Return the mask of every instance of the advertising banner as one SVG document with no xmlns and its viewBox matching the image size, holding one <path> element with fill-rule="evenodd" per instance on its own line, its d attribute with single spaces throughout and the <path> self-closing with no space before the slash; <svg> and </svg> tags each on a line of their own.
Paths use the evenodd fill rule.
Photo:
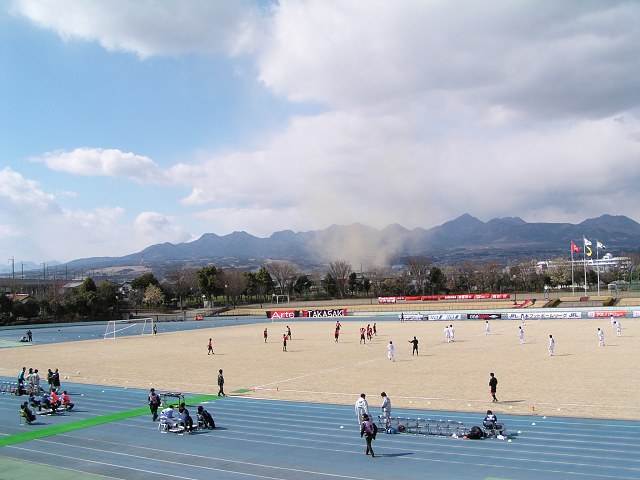
<svg viewBox="0 0 640 480">
<path fill-rule="evenodd" d="M 462 318 L 461 314 L 457 313 L 458 314 L 449 313 L 451 314 L 429 314 L 427 318 L 429 319 L 427 320 L 433 320 L 437 321 L 442 320 L 450 321 L 455 320 L 461 320 Z"/>
<path fill-rule="evenodd" d="M 346 307 L 341 309 L 307 310 L 302 310 L 301 313 L 303 317 L 317 318 L 326 317 L 343 317 L 347 315 L 347 311 Z"/>
<path fill-rule="evenodd" d="M 378 297 L 378 303 L 381 304 L 395 304 L 397 301 L 396 297 Z"/>
<path fill-rule="evenodd" d="M 619 317 L 626 317 L 626 311 L 590 311 L 592 312 L 588 312 L 588 317 L 591 318 L 596 318 Z"/>
<path fill-rule="evenodd" d="M 482 313 L 478 314 L 467 314 L 467 319 L 486 319 L 484 320 L 493 319 L 499 319 L 503 316 L 502 315 L 498 313 Z"/>
<path fill-rule="evenodd" d="M 582 318 L 582 312 L 555 312 L 552 311 L 548 312 L 539 312 L 521 313 L 509 313 L 507 317 L 509 319 L 515 320 L 526 319 L 578 319 Z"/>
<path fill-rule="evenodd" d="M 278 311 L 268 311 L 266 312 L 267 316 L 267 318 L 280 319 L 284 319 L 293 318 L 298 316 L 298 311 L 294 310 L 280 310 Z"/>
</svg>

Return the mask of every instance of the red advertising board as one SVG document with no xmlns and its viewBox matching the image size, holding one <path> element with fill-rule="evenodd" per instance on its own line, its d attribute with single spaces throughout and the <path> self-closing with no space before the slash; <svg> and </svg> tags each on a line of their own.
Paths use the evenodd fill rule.
<svg viewBox="0 0 640 480">
<path fill-rule="evenodd" d="M 396 297 L 378 297 L 378 303 L 383 304 L 395 304 L 397 300 Z"/>
<path fill-rule="evenodd" d="M 346 316 L 347 312 L 346 307 L 341 309 L 335 309 L 313 310 L 303 310 L 300 312 L 303 317 L 317 318 L 324 317 L 342 317 Z"/>
<path fill-rule="evenodd" d="M 269 311 L 267 312 L 267 316 L 268 318 L 279 319 L 287 319 L 296 317 L 296 311 L 294 310 L 282 310 L 278 311 Z"/>
</svg>

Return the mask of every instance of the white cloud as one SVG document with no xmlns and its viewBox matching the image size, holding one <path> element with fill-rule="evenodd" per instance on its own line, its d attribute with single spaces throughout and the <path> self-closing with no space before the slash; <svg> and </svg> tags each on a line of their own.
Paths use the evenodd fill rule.
<svg viewBox="0 0 640 480">
<path fill-rule="evenodd" d="M 51 169 L 76 175 L 89 176 L 103 176 L 130 179 L 141 184 L 152 183 L 160 183 L 167 180 L 163 171 L 148 157 L 125 152 L 115 149 L 85 148 L 77 148 L 70 152 L 62 151 L 47 153 L 42 157 L 42 161 Z"/>
<path fill-rule="evenodd" d="M 192 192 L 182 203 L 188 207 L 212 205 L 202 215 L 218 234 L 240 229 L 264 236 L 277 229 L 315 229 L 334 224 L 360 222 L 380 228 L 396 221 L 410 228 L 418 226 L 431 227 L 467 212 L 488 220 L 494 217 L 519 215 L 532 221 L 543 221 L 538 212 L 548 212 L 552 219 L 580 221 L 607 212 L 637 216 L 635 205 L 640 200 L 638 192 L 632 185 L 640 180 L 640 165 L 636 160 L 640 155 L 640 144 L 633 135 L 640 130 L 640 120 L 629 115 L 624 123 L 610 118 L 577 122 L 558 122 L 538 130 L 509 130 L 496 135 L 492 126 L 470 130 L 461 127 L 426 141 L 413 123 L 418 117 L 375 117 L 333 113 L 295 119 L 286 131 L 276 136 L 259 151 L 212 157 L 201 165 L 181 168 L 171 172 L 178 182 L 194 185 Z"/>
<path fill-rule="evenodd" d="M 181 242 L 190 240 L 193 238 L 180 227 L 175 224 L 175 220 L 156 212 L 141 212 L 135 219 L 133 225 L 135 231 L 138 235 L 147 239 L 151 243 L 157 243 L 160 237 L 164 241 Z"/>
<path fill-rule="evenodd" d="M 0 172 L 0 200 L 5 211 L 16 211 L 22 215 L 34 210 L 39 211 L 48 211 L 55 210 L 56 208 L 54 195 L 44 192 L 40 187 L 38 182 L 24 178 L 22 175 L 8 167 L 4 167 Z"/>
<path fill-rule="evenodd" d="M 261 80 L 276 92 L 292 100 L 318 102 L 333 108 L 402 108 L 419 101 L 442 109 L 452 104 L 484 111 L 498 106 L 534 117 L 607 116 L 639 104 L 640 93 L 640 32 L 636 27 L 640 6 L 637 2 L 493 2 L 491 6 L 476 2 L 408 2 L 360 1 L 328 2 L 321 0 L 312 0 L 305 2 L 284 1 L 275 10 L 271 34 L 265 42 L 259 62 Z"/>
<path fill-rule="evenodd" d="M 133 1 L 93 0 L 89 2 L 61 0 L 15 0 L 11 3 L 14 11 L 41 27 L 52 30 L 65 39 L 79 39 L 98 42 L 106 49 L 132 52 L 143 58 L 158 55 L 177 55 L 187 53 L 221 53 L 235 54 L 251 49 L 260 30 L 256 20 L 258 12 L 252 8 L 253 2 L 241 0 L 228 1 L 220 0 L 161 0 Z"/>
<path fill-rule="evenodd" d="M 126 210 L 122 207 L 104 207 L 87 210 L 72 210 L 61 207 L 56 196 L 43 190 L 37 182 L 28 179 L 8 167 L 0 170 L 0 249 L 18 261 L 46 261 L 53 260 L 64 261 L 93 256 L 119 256 L 133 253 L 155 243 L 185 241 L 192 238 L 172 219 L 158 214 L 142 213 L 133 222 L 128 219 Z"/>
</svg>

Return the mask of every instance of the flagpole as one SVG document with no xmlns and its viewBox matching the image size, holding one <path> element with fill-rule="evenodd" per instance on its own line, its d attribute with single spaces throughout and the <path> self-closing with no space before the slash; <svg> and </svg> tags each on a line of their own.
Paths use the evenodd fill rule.
<svg viewBox="0 0 640 480">
<path fill-rule="evenodd" d="M 598 263 L 599 257 L 599 248 L 598 250 L 599 243 L 596 238 L 596 258 L 597 282 L 598 282 L 597 291 L 598 297 L 600 294 L 600 286 L 599 267 L 599 261 Z"/>
<path fill-rule="evenodd" d="M 575 290 L 574 271 L 574 259 L 573 254 L 574 252 L 573 243 L 572 241 L 571 250 L 571 261 L 572 281 L 572 296 L 575 295 Z"/>
<path fill-rule="evenodd" d="M 584 284 L 585 296 L 587 292 L 587 280 L 586 259 L 586 246 L 587 248 L 586 238 L 583 237 L 583 256 L 584 276 Z"/>
</svg>

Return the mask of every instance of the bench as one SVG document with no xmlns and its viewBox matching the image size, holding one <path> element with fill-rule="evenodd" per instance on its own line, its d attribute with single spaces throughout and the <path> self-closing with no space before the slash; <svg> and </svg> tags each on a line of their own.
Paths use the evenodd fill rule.
<svg viewBox="0 0 640 480">
<path fill-rule="evenodd" d="M 461 437 L 469 433 L 470 428 L 465 426 L 463 422 L 447 419 L 440 419 L 401 417 L 390 417 L 389 422 L 389 426 L 399 433 L 407 433 L 444 436 L 452 436 Z M 382 415 L 378 415 L 378 426 L 379 430 L 386 431 L 385 419 Z"/>
</svg>

